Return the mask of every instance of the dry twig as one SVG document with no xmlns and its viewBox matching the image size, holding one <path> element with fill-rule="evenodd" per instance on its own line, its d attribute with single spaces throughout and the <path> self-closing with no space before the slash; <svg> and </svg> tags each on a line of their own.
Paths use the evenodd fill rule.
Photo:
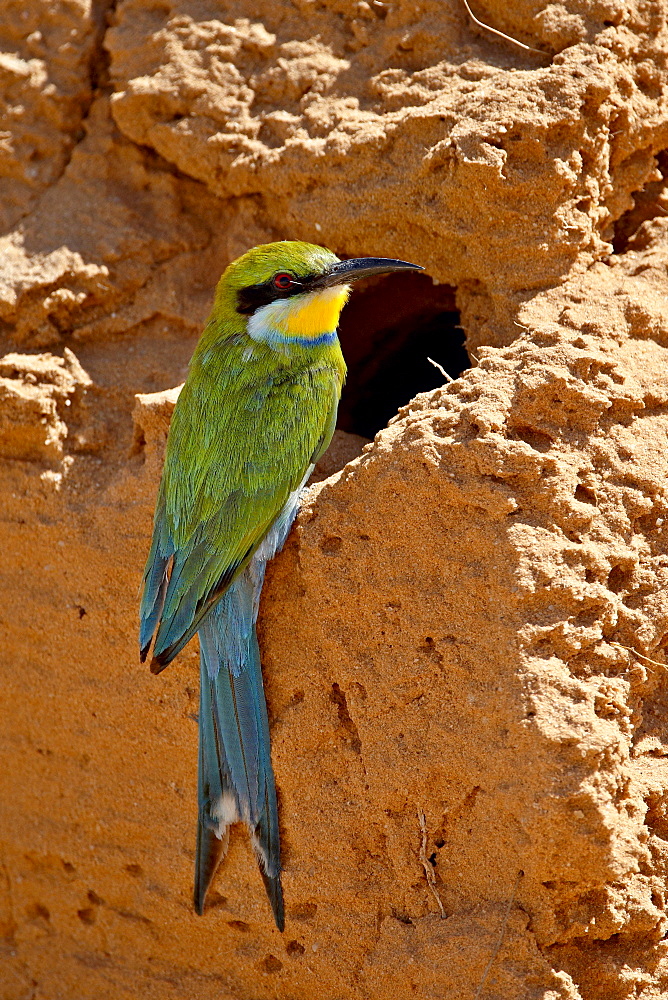
<svg viewBox="0 0 668 1000">
<path fill-rule="evenodd" d="M 424 869 L 428 886 L 438 905 L 442 919 L 445 919 L 447 915 L 436 886 L 436 880 L 433 868 L 429 860 L 427 853 L 427 848 L 428 836 L 425 816 L 422 810 L 418 808 L 417 812 L 421 833 L 420 860 Z"/>
<path fill-rule="evenodd" d="M 513 37 L 485 23 L 478 19 L 471 9 L 468 0 L 462 0 L 463 3 L 470 17 L 477 26 L 517 46 L 526 51 L 540 54 L 544 56 L 548 56 L 551 54 L 541 49 L 538 49 L 521 42 Z"/>
<path fill-rule="evenodd" d="M 612 640 L 609 644 L 622 649 L 632 654 L 639 659 L 648 663 L 666 670 L 668 669 L 668 664 L 654 660 L 643 654 L 631 647 L 628 647 L 621 643 Z"/>
<path fill-rule="evenodd" d="M 436 368 L 438 369 L 443 376 L 448 382 L 452 383 L 456 380 L 450 376 L 440 364 L 431 358 L 427 356 L 427 360 Z"/>
</svg>

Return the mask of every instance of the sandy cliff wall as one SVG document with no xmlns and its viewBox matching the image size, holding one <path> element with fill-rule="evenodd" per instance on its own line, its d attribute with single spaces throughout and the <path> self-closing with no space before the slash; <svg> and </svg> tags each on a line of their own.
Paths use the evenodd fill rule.
<svg viewBox="0 0 668 1000">
<path fill-rule="evenodd" d="M 73 0 L 29 4 L 0 0 L 0 201 L 0 475 L 2 479 L 0 817 L 0 996 L 2 1000 L 383 999 L 654 1000 L 667 996 L 668 700 L 664 651 L 668 638 L 668 203 L 667 4 L 660 0 L 484 1 L 475 13 L 544 54 L 528 52 L 477 29 L 458 0 L 122 0 L 116 5 Z M 341 426 L 368 436 L 406 404 L 372 443 L 340 435 L 268 580 L 260 619 L 285 850 L 286 933 L 276 932 L 244 837 L 236 836 L 204 919 L 190 909 L 196 784 L 197 651 L 191 647 L 158 679 L 136 663 L 136 599 L 171 408 L 221 268 L 251 244 L 285 236 L 323 242 L 342 255 L 381 254 L 420 261 L 429 275 L 382 292 L 373 284 L 356 293 L 342 331 L 352 375 Z M 464 365 L 457 325 L 464 327 L 473 367 L 447 385 L 423 359 L 429 353 L 456 374 Z"/>
</svg>

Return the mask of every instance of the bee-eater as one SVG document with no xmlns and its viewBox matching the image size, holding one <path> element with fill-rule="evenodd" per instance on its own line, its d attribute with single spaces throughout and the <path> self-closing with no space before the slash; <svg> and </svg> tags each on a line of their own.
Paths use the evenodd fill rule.
<svg viewBox="0 0 668 1000">
<path fill-rule="evenodd" d="M 228 848 L 230 824 L 240 821 L 247 826 L 279 931 L 284 927 L 277 802 L 270 753 L 270 739 L 256 631 L 256 619 L 266 563 L 282 547 L 297 511 L 300 492 L 332 439 L 346 368 L 337 335 L 338 321 L 354 280 L 372 275 L 423 268 L 397 259 L 365 258 L 342 261 L 325 248 L 301 242 L 284 241 L 256 247 L 229 265 L 217 285 L 213 309 L 190 363 L 188 375 L 173 413 L 155 513 L 152 543 L 145 570 L 141 611 L 140 650 L 144 662 L 155 634 L 151 671 L 159 673 L 198 631 L 200 647 L 198 818 L 194 905 L 200 915 L 216 868 Z"/>
</svg>

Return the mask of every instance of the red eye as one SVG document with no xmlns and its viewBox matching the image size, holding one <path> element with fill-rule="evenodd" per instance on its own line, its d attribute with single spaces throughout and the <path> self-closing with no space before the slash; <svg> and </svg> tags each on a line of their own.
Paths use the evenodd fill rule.
<svg viewBox="0 0 668 1000">
<path fill-rule="evenodd" d="M 280 290 L 287 290 L 293 286 L 294 282 L 293 276 L 291 274 L 284 272 L 280 272 L 274 276 L 273 281 L 274 287 Z"/>
</svg>

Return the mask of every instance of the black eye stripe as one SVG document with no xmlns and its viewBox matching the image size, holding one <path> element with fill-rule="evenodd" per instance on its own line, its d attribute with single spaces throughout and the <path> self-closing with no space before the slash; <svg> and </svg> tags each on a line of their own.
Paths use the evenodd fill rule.
<svg viewBox="0 0 668 1000">
<path fill-rule="evenodd" d="M 276 288 L 273 282 L 273 277 L 267 282 L 239 289 L 237 293 L 237 311 L 242 314 L 250 315 L 258 309 L 278 299 L 284 299 L 308 291 L 311 284 L 318 275 L 309 275 L 293 280 L 291 286 L 285 289 Z"/>
</svg>

